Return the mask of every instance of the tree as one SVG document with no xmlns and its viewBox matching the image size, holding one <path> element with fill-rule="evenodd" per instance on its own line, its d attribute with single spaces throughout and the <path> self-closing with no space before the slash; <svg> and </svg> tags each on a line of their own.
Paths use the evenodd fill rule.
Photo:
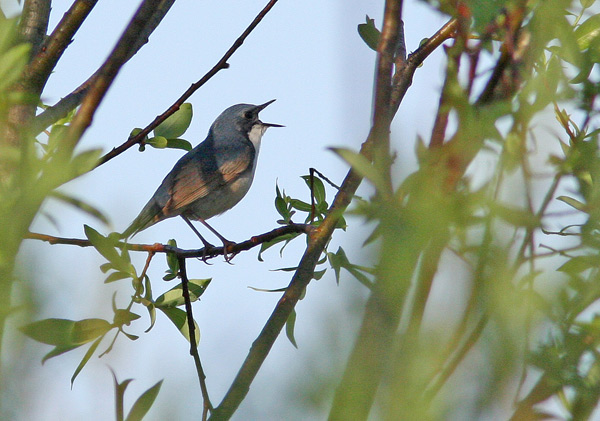
<svg viewBox="0 0 600 421">
<path fill-rule="evenodd" d="M 402 1 L 386 0 L 381 25 L 369 17 L 357 27 L 362 40 L 377 53 L 371 130 L 359 151 L 346 146 L 332 149 L 350 168 L 339 186 L 319 167 L 304 177 L 311 200 L 293 197 L 277 186 L 275 204 L 281 226 L 228 248 L 182 249 L 173 240 L 166 244 L 129 244 L 85 224 L 85 238 L 68 238 L 30 232 L 31 222 L 51 196 L 105 221 L 100 211 L 57 190 L 66 183 L 98 170 L 133 146 L 190 149 L 190 143 L 182 139 L 193 118 L 188 98 L 222 69 L 276 3 L 271 0 L 214 66 L 145 128 L 134 129 L 128 139 L 104 155 L 97 149 L 82 151 L 77 147 L 120 69 L 140 50 L 171 8 L 173 1 L 143 0 L 107 59 L 85 83 L 52 106 L 43 103 L 45 84 L 73 38 L 97 2 L 77 0 L 48 37 L 50 2 L 29 0 L 18 18 L 2 18 L 0 29 L 0 178 L 0 280 L 3 328 L 22 303 L 12 291 L 20 289 L 17 255 L 24 240 L 94 248 L 102 257 L 107 282 L 131 283 L 129 302 L 124 307 L 113 297 L 113 319 L 97 317 L 71 320 L 56 316 L 21 324 L 20 331 L 36 341 L 55 346 L 45 360 L 85 346 L 86 352 L 71 376 L 72 383 L 94 355 L 108 353 L 125 338 L 135 341 L 140 336 L 131 332 L 144 309 L 150 319 L 149 336 L 159 309 L 189 341 L 200 389 L 194 399 L 203 399 L 202 419 L 229 419 L 239 407 L 282 330 L 295 346 L 296 303 L 305 296 L 309 284 L 332 268 L 338 282 L 342 268 L 366 288 L 367 298 L 358 331 L 342 374 L 330 367 L 332 402 L 328 402 L 330 419 L 366 419 L 370 413 L 385 419 L 421 419 L 474 418 L 500 410 L 502 418 L 531 419 L 559 411 L 574 419 L 590 418 L 600 396 L 598 377 L 598 324 L 594 313 L 598 297 L 598 218 L 596 208 L 599 166 L 596 92 L 600 23 L 590 1 L 431 1 L 430 7 L 448 16 L 447 23 L 406 57 Z M 210 279 L 190 279 L 189 259 L 243 252 L 260 244 L 262 252 L 277 244 L 299 243 L 304 236 L 307 244 L 295 267 L 285 269 L 293 276 L 255 340 L 224 398 L 215 402 L 198 353 L 198 329 L 192 304 L 210 288 Z M 390 129 L 419 67 L 445 44 L 445 74 L 430 137 L 416 139 L 416 170 L 399 177 L 396 159 L 408 151 L 393 151 Z M 352 263 L 342 247 L 333 252 L 331 236 L 343 236 L 347 215 L 375 227 L 363 240 L 378 251 L 369 262 Z M 123 397 L 130 382 L 114 374 L 117 418 L 141 419 L 151 407 L 162 383 L 149 387 L 127 412 Z M 165 280 L 179 283 L 160 295 L 153 294 L 157 281 L 148 276 L 148 267 L 163 253 L 167 259 Z M 356 193 L 363 180 L 369 185 L 368 199 Z M 132 254 L 146 254 L 145 265 L 132 264 Z M 335 196 L 329 205 L 327 195 L 332 190 Z M 553 112 L 555 125 L 546 120 Z"/>
</svg>

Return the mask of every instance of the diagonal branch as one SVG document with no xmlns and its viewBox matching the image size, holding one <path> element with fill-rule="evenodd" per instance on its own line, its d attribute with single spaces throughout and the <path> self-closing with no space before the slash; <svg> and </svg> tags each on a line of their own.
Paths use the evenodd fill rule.
<svg viewBox="0 0 600 421">
<path fill-rule="evenodd" d="M 97 76 L 91 86 L 89 91 L 83 100 L 81 107 L 73 119 L 64 139 L 64 152 L 69 154 L 75 147 L 87 129 L 91 124 L 93 116 L 124 63 L 129 59 L 134 51 L 140 33 L 143 33 L 148 23 L 152 20 L 154 12 L 160 5 L 161 0 L 144 0 L 138 9 L 109 56 L 100 68 Z"/>
<path fill-rule="evenodd" d="M 207 82 L 220 71 L 229 67 L 228 60 L 236 51 L 241 46 L 245 40 L 277 2 L 279 0 L 270 0 L 268 4 L 264 7 L 241 35 L 237 38 L 233 44 L 222 57 L 201 79 L 194 83 L 164 112 L 158 116 L 147 126 L 141 131 L 134 136 L 132 136 L 125 142 L 119 146 L 114 148 L 100 159 L 98 166 L 103 164 L 122 153 L 131 147 L 142 142 L 149 133 L 161 123 L 178 110 L 183 103 L 197 90 Z"/>
<path fill-rule="evenodd" d="M 36 117 L 33 121 L 32 128 L 33 133 L 37 134 L 58 120 L 67 116 L 67 114 L 80 104 L 99 74 L 100 68 L 94 74 L 73 91 L 67 95 L 54 105 L 48 108 Z M 155 9 L 152 17 L 144 29 L 139 35 L 134 45 L 129 54 L 127 61 L 132 57 L 148 42 L 148 38 L 160 23 L 173 4 L 175 0 L 163 0 Z"/>
</svg>

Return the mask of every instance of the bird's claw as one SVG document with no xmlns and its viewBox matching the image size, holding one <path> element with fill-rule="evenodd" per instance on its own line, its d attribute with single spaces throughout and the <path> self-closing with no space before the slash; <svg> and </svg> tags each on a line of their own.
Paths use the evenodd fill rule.
<svg viewBox="0 0 600 421">
<path fill-rule="evenodd" d="M 227 250 L 229 248 L 228 247 L 236 245 L 236 243 L 228 240 L 224 240 L 223 243 L 223 253 L 225 260 L 227 263 L 232 264 L 230 260 L 238 254 L 237 252 L 232 252 L 230 256 Z"/>
</svg>

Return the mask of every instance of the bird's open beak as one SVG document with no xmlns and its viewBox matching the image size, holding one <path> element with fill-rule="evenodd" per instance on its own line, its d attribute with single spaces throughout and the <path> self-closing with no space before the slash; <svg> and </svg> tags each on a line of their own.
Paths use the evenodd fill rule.
<svg viewBox="0 0 600 421">
<path fill-rule="evenodd" d="M 275 101 L 277 100 L 275 99 L 274 99 L 262 104 L 257 106 L 256 109 L 257 113 L 259 112 Z M 271 123 L 267 123 L 261 122 L 263 126 L 270 127 L 285 127 L 285 126 L 277 124 Z"/>
</svg>

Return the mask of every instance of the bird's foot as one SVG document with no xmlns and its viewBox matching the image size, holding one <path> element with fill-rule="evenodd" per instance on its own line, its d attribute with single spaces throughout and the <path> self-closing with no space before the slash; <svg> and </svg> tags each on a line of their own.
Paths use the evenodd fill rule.
<svg viewBox="0 0 600 421">
<path fill-rule="evenodd" d="M 222 238 L 223 246 L 223 254 L 226 262 L 232 265 L 231 260 L 234 256 L 238 254 L 238 252 L 233 252 L 229 253 L 227 248 L 235 246 L 237 243 L 228 240 L 224 238 Z"/>
</svg>

